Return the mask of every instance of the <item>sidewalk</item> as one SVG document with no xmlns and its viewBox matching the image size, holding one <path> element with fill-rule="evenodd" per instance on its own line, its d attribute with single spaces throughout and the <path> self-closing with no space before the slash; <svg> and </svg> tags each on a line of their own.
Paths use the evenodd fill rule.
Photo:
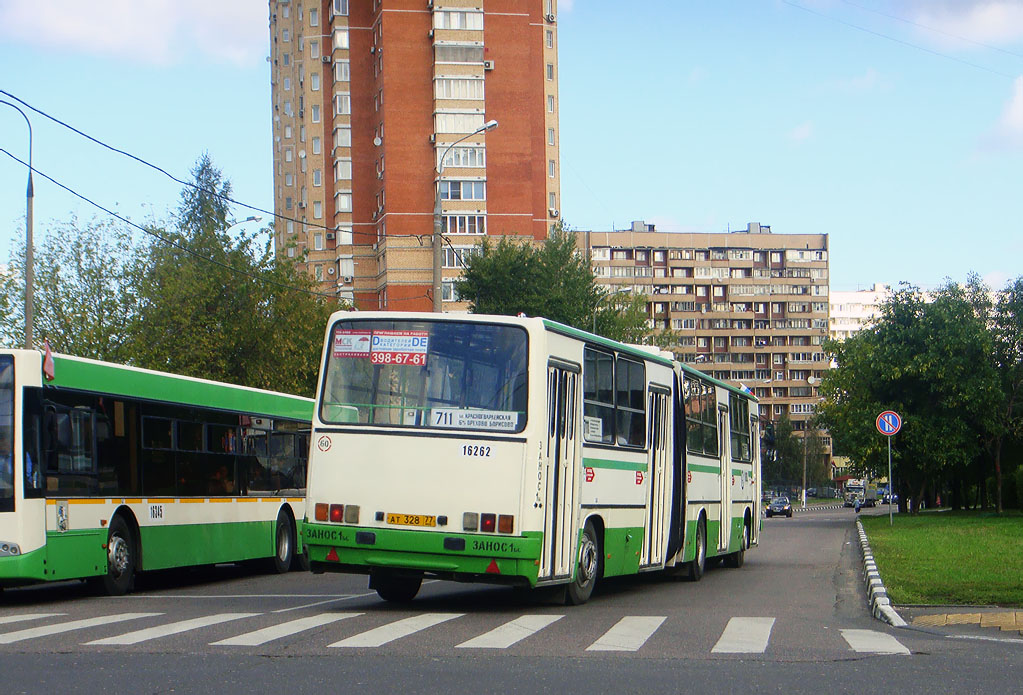
<svg viewBox="0 0 1023 695">
<path fill-rule="evenodd" d="M 1011 637 L 1023 637 L 1023 610 L 997 607 L 957 606 L 933 606 L 931 607 L 897 607 L 898 611 L 907 622 L 914 627 L 941 628 L 942 632 L 966 633 L 980 635 Z"/>
</svg>

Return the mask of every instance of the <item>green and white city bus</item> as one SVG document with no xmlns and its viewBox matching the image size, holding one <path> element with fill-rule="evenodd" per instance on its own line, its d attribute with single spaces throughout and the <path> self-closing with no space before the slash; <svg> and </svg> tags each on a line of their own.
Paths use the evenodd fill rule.
<svg viewBox="0 0 1023 695">
<path fill-rule="evenodd" d="M 722 556 L 734 567 L 742 564 L 745 550 L 758 543 L 760 490 L 757 401 L 750 395 L 672 361 L 669 354 L 653 348 L 621 344 L 540 318 L 383 312 L 335 313 L 327 330 L 313 430 L 304 538 L 312 570 L 370 574 L 370 585 L 383 599 L 405 601 L 415 597 L 424 576 L 461 581 L 494 582 L 529 587 L 564 585 L 568 603 L 586 602 L 600 577 L 676 568 L 699 580 L 708 557 Z"/>
<path fill-rule="evenodd" d="M 309 434 L 314 400 L 73 357 L 53 355 L 52 380 L 44 372 L 44 355 L 31 350 L 4 350 L 0 352 L 0 588 L 60 580 L 92 578 L 110 595 L 130 591 L 137 571 L 259 559 L 278 571 L 286 571 L 300 551 Z"/>
</svg>

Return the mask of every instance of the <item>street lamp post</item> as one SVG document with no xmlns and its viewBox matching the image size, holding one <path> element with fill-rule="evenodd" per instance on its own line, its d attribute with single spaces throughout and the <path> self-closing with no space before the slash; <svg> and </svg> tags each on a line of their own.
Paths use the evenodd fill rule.
<svg viewBox="0 0 1023 695">
<path fill-rule="evenodd" d="M 33 349 L 33 318 L 34 306 L 33 295 L 34 273 L 33 213 L 34 192 L 32 175 L 33 171 L 32 162 L 32 129 L 30 120 L 24 112 L 17 106 L 5 100 L 0 102 L 13 108 L 23 116 L 28 127 L 29 139 L 28 174 L 26 194 L 26 239 L 25 298 L 24 312 L 25 316 L 25 349 Z"/>
<path fill-rule="evenodd" d="M 623 287 L 624 288 L 619 288 L 612 292 L 605 294 L 598 299 L 594 307 L 592 321 L 592 332 L 596 334 L 596 324 L 598 309 L 610 299 L 619 295 L 627 294 L 631 294 L 631 288 Z"/>
<path fill-rule="evenodd" d="M 432 242 L 433 246 L 433 276 L 432 280 L 433 288 L 433 311 L 439 314 L 443 310 L 442 287 L 442 244 L 443 240 L 442 227 L 441 184 L 441 177 L 443 173 L 444 161 L 449 151 L 457 144 L 473 136 L 496 128 L 499 123 L 495 120 L 491 120 L 475 130 L 450 143 L 443 151 L 438 164 L 437 171 L 438 175 L 436 184 Z"/>
</svg>

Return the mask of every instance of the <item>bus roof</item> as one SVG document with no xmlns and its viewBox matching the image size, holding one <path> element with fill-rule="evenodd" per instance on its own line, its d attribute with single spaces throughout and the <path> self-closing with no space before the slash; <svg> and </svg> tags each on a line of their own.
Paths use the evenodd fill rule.
<svg viewBox="0 0 1023 695">
<path fill-rule="evenodd" d="M 67 355 L 54 354 L 54 380 L 44 383 L 48 387 L 104 392 L 109 394 L 155 401 L 178 403 L 227 410 L 238 410 L 275 417 L 284 417 L 311 421 L 315 403 L 313 399 L 293 395 L 241 386 Z M 2 354 L 27 353 L 42 358 L 38 351 L 14 350 L 2 350 Z"/>
</svg>

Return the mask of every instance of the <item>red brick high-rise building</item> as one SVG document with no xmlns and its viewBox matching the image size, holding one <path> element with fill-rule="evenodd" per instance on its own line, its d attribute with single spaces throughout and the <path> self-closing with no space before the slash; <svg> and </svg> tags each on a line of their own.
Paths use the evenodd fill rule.
<svg viewBox="0 0 1023 695">
<path fill-rule="evenodd" d="M 430 310 L 432 306 L 434 200 L 439 186 L 442 202 L 444 300 L 451 300 L 451 281 L 459 274 L 460 256 L 469 253 L 483 235 L 545 238 L 560 213 L 557 35 L 556 0 L 270 0 L 276 246 L 279 253 L 302 258 L 323 289 L 366 309 Z M 497 120 L 498 127 L 472 135 L 486 123 Z"/>
</svg>

